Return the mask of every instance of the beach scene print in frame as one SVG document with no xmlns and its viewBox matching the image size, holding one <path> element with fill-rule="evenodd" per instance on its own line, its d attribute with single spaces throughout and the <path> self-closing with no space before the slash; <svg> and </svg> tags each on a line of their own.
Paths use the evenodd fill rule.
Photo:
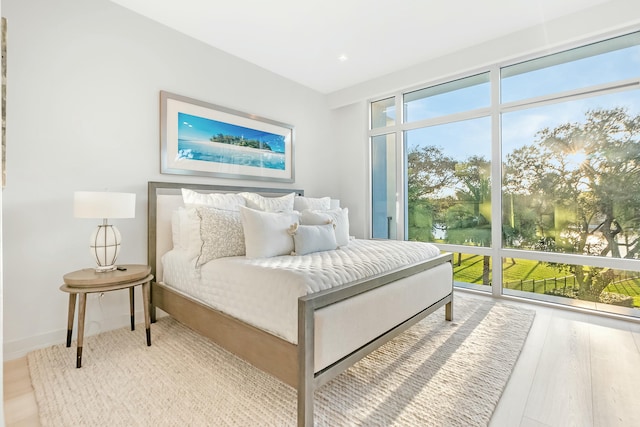
<svg viewBox="0 0 640 427">
<path fill-rule="evenodd" d="M 288 182 L 294 182 L 293 145 L 293 127 L 286 124 L 167 92 L 160 91 L 161 117 L 161 173 L 172 174 L 211 176 L 225 178 Z"/>
</svg>

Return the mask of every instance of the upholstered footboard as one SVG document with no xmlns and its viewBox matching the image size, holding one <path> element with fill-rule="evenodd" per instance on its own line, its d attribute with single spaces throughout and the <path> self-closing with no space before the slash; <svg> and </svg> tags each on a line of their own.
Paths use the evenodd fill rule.
<svg viewBox="0 0 640 427">
<path fill-rule="evenodd" d="M 402 269 L 355 283 L 299 298 L 298 324 L 298 426 L 313 426 L 313 391 L 327 382 L 379 347 L 441 307 L 446 305 L 445 320 L 453 320 L 453 283 L 451 254 L 443 254 L 436 258 Z"/>
</svg>

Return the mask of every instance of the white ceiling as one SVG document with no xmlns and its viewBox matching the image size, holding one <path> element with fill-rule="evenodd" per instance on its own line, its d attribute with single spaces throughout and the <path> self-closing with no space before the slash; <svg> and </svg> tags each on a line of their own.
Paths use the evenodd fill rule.
<svg viewBox="0 0 640 427">
<path fill-rule="evenodd" d="M 110 0 L 116 3 L 215 47 L 322 93 L 330 93 L 468 47 L 561 17 L 612 0 L 305 0 Z M 340 55 L 346 55 L 349 60 L 339 61 Z"/>
</svg>

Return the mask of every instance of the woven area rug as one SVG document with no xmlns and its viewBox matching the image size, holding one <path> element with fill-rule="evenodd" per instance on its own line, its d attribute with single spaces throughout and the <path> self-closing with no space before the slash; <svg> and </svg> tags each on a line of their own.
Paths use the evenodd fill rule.
<svg viewBox="0 0 640 427">
<path fill-rule="evenodd" d="M 152 325 L 152 346 L 147 348 L 142 324 L 133 332 L 125 328 L 85 338 L 82 369 L 75 369 L 75 347 L 67 348 L 62 344 L 29 353 L 28 362 L 42 424 L 46 426 L 255 426 L 292 426 L 296 424 L 296 391 L 234 356 L 170 318 L 162 318 Z M 487 425 L 519 355 L 533 320 L 535 312 L 484 299 L 456 294 L 454 300 L 454 322 L 444 321 L 444 309 L 439 310 L 388 343 L 318 390 L 315 395 L 315 424 L 325 426 L 373 425 L 378 426 L 478 426 Z"/>
</svg>

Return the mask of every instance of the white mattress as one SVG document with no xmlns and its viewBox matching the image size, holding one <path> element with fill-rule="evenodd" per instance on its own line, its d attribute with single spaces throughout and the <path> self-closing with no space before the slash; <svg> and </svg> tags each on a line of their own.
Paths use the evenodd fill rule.
<svg viewBox="0 0 640 427">
<path fill-rule="evenodd" d="M 195 260 L 188 260 L 185 252 L 174 250 L 167 252 L 162 258 L 164 273 L 163 282 L 168 285 L 220 311 L 296 344 L 297 340 L 297 299 L 301 296 L 381 273 L 437 256 L 440 252 L 436 247 L 428 243 L 414 242 L 363 240 L 354 240 L 347 246 L 334 251 L 320 252 L 302 256 L 285 256 L 257 259 L 248 259 L 244 257 L 232 257 L 216 259 L 204 265 L 199 270 L 195 268 Z"/>
</svg>

